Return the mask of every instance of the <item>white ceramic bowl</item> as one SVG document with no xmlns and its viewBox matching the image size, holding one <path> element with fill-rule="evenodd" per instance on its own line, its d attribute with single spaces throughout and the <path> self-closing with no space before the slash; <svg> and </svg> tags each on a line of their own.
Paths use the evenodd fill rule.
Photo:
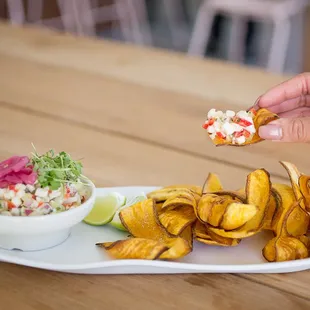
<svg viewBox="0 0 310 310">
<path fill-rule="evenodd" d="M 88 179 L 86 179 L 91 188 L 91 194 L 87 201 L 73 209 L 59 213 L 47 215 L 29 217 L 19 216 L 0 216 L 0 248 L 11 250 L 32 251 L 43 250 L 58 245 L 66 240 L 70 234 L 71 228 L 82 221 L 89 213 L 93 207 L 95 202 L 95 185 Z"/>
</svg>

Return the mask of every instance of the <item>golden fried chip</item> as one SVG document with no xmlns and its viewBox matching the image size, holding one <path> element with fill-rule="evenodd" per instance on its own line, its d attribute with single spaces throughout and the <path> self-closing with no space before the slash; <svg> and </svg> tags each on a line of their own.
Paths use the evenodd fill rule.
<svg viewBox="0 0 310 310">
<path fill-rule="evenodd" d="M 233 146 L 240 147 L 249 145 L 257 143 L 263 141 L 263 139 L 259 136 L 258 132 L 260 127 L 266 125 L 272 121 L 273 121 L 279 118 L 279 116 L 271 112 L 266 109 L 262 108 L 257 111 L 256 114 L 253 119 L 255 130 L 256 128 L 256 133 L 251 137 L 246 139 L 245 143 L 241 144 L 234 144 L 230 141 L 223 138 L 216 137 L 213 141 L 213 143 L 217 146 Z"/>
<path fill-rule="evenodd" d="M 299 240 L 305 245 L 308 250 L 309 254 L 310 252 L 310 240 L 308 236 L 304 235 L 303 235 L 299 237 Z"/>
<path fill-rule="evenodd" d="M 194 225 L 193 228 L 193 234 L 195 239 L 198 238 L 206 239 L 210 239 L 209 233 L 208 235 L 206 228 L 206 225 L 202 223 L 198 220 L 197 220 Z"/>
<path fill-rule="evenodd" d="M 235 202 L 231 199 L 226 199 L 228 198 L 218 196 L 214 194 L 205 194 L 200 200 L 195 210 L 197 218 L 202 222 L 211 225 L 215 227 L 218 227 L 222 219 L 227 206 L 232 203 Z"/>
<path fill-rule="evenodd" d="M 165 228 L 171 235 L 178 236 L 183 232 L 185 228 L 193 224 L 196 220 L 196 216 L 193 207 L 184 205 L 172 210 L 163 211 L 163 212 L 159 214 L 159 219 L 161 223 Z"/>
<path fill-rule="evenodd" d="M 258 210 L 258 208 L 254 205 L 238 203 L 232 203 L 227 206 L 227 207 L 225 211 L 221 222 L 219 226 L 221 228 L 225 230 L 233 230 L 238 228 L 242 226 L 250 220 L 257 214 Z"/>
<path fill-rule="evenodd" d="M 272 225 L 276 237 L 269 241 L 263 249 L 263 256 L 269 261 L 284 261 L 308 257 L 308 241 L 305 235 L 308 229 L 309 221 L 309 215 L 300 205 L 301 197 L 297 202 L 295 192 L 290 186 L 282 184 L 273 184 L 273 188 L 272 190 L 275 195 L 276 200 L 281 203 L 281 206 L 275 214 Z"/>
<path fill-rule="evenodd" d="M 280 164 L 284 167 L 287 172 L 290 179 L 291 183 L 295 196 L 295 197 L 298 202 L 301 198 L 302 199 L 300 203 L 301 203 L 301 207 L 305 209 L 304 197 L 303 196 L 300 189 L 299 184 L 299 179 L 301 175 L 301 173 L 300 173 L 295 165 L 288 162 L 282 161 L 280 161 Z"/>
<path fill-rule="evenodd" d="M 113 258 L 118 259 L 138 259 L 155 260 L 157 259 L 170 248 L 161 243 L 154 240 L 147 239 L 141 238 L 131 238 L 126 240 L 120 240 L 115 242 L 99 243 L 97 245 L 104 248 Z"/>
<path fill-rule="evenodd" d="M 293 237 L 276 237 L 271 239 L 264 248 L 262 252 L 265 259 L 270 262 L 280 262 L 301 259 L 308 257 L 308 250 L 304 243 L 298 239 Z"/>
<path fill-rule="evenodd" d="M 200 192 L 203 190 L 193 186 L 190 188 L 182 187 L 178 187 L 168 186 L 170 187 L 165 187 L 161 189 L 153 191 L 147 194 L 147 198 L 152 199 L 153 199 L 157 202 L 164 202 L 168 199 L 181 195 L 192 194 L 195 198 L 198 202 L 201 196 L 201 195 L 196 192 Z"/>
<path fill-rule="evenodd" d="M 223 246 L 235 246 L 239 244 L 241 240 L 240 239 L 236 239 L 226 238 L 219 236 L 209 230 L 207 226 L 202 223 L 198 221 L 195 224 L 193 231 L 196 240 L 203 243 L 210 245 Z"/>
<path fill-rule="evenodd" d="M 178 238 L 170 234 L 162 225 L 159 219 L 155 202 L 153 199 L 147 199 L 127 208 L 121 210 L 119 216 L 123 225 L 133 238 L 147 239 L 158 242 L 169 249 L 161 254 L 159 258 L 164 259 L 175 259 L 183 257 L 192 251 L 192 230 L 190 226 L 184 229 L 182 233 L 181 232 Z M 122 252 L 125 256 L 120 258 L 132 257 L 134 256 L 138 258 L 139 254 L 129 253 L 131 251 L 136 251 L 137 249 L 131 246 L 130 249 L 123 249 Z M 129 247 L 131 243 L 124 243 L 124 245 Z"/>
<path fill-rule="evenodd" d="M 203 186 L 202 193 L 204 194 L 213 192 L 222 191 L 223 189 L 223 187 L 219 178 L 216 174 L 210 172 Z"/>
<path fill-rule="evenodd" d="M 170 189 L 181 188 L 185 188 L 191 191 L 192 192 L 193 192 L 200 196 L 202 195 L 202 187 L 200 186 L 189 184 L 178 184 L 176 185 L 172 185 L 166 186 L 163 188 Z"/>
<path fill-rule="evenodd" d="M 236 191 L 229 191 L 221 190 L 223 191 L 219 191 L 213 192 L 213 194 L 229 199 L 231 199 L 237 202 L 247 203 L 246 202 L 246 197 L 245 193 L 243 193 Z"/>
<path fill-rule="evenodd" d="M 236 229 L 242 226 L 254 217 L 258 211 L 258 207 L 255 205 L 244 204 L 237 202 L 231 198 L 233 196 L 228 194 L 230 193 L 224 194 L 221 196 L 214 194 L 207 194 L 203 196 L 200 200 L 198 205 L 196 209 L 196 215 L 199 220 L 204 223 L 213 226 L 211 227 L 221 228 L 225 230 L 231 230 Z"/>
<path fill-rule="evenodd" d="M 164 259 L 169 260 L 182 258 L 191 252 L 193 247 L 193 243 L 192 228 L 189 226 L 181 233 L 179 237 L 172 238 L 168 238 L 166 239 L 166 243 L 169 248 L 167 251 L 162 253 L 160 257 L 160 259 Z"/>
<path fill-rule="evenodd" d="M 170 198 L 169 198 L 163 203 L 162 208 L 164 210 L 172 209 L 183 206 L 189 206 L 194 210 L 196 207 L 197 203 L 195 198 L 193 194 L 191 193 L 184 192 Z"/>
<path fill-rule="evenodd" d="M 266 170 L 262 169 L 258 169 L 248 175 L 247 180 L 246 187 L 247 203 L 251 205 L 255 205 L 258 209 L 258 211 L 254 217 L 248 221 L 242 226 L 235 230 L 229 231 L 222 229 L 210 227 L 210 230 L 219 235 L 224 237 L 231 238 L 244 238 L 249 237 L 259 232 L 263 227 L 265 218 L 267 214 L 266 210 L 268 206 L 270 198 L 271 186 L 270 178 L 269 174 Z"/>
<path fill-rule="evenodd" d="M 299 183 L 298 183 L 300 191 L 304 199 L 305 206 L 307 211 L 310 212 L 310 190 L 309 186 L 310 176 L 302 175 L 299 178 Z"/>
<path fill-rule="evenodd" d="M 274 218 L 280 210 L 279 201 L 276 196 L 277 195 L 272 188 L 271 191 L 270 200 L 267 209 L 267 211 L 263 226 L 263 229 L 268 230 L 273 230 L 273 222 Z"/>
<path fill-rule="evenodd" d="M 278 213 L 276 221 L 274 221 L 273 225 L 276 236 L 290 236 L 297 237 L 302 235 L 306 233 L 308 229 L 309 221 L 309 216 L 306 211 L 301 208 L 299 202 L 295 198 L 294 192 L 292 188 L 286 185 L 282 184 L 273 184 L 273 191 L 277 193 L 281 200 L 281 211 Z"/>
<path fill-rule="evenodd" d="M 206 239 L 198 237 L 195 240 L 202 243 L 209 245 L 215 246 L 230 247 L 236 246 L 241 242 L 237 239 L 233 239 L 225 238 L 225 239 L 230 241 L 230 243 L 220 243 L 214 240 L 210 239 Z"/>
<path fill-rule="evenodd" d="M 308 230 L 309 220 L 309 215 L 305 210 L 300 207 L 300 204 L 297 203 L 291 207 L 286 214 L 286 216 L 284 220 L 286 220 L 285 226 L 287 234 L 290 236 L 295 236 L 297 237 L 306 234 Z"/>
<path fill-rule="evenodd" d="M 221 237 L 223 236 L 218 235 L 212 231 L 207 227 L 207 232 L 211 238 L 211 239 L 215 241 L 219 244 L 223 246 L 237 246 L 241 241 L 241 239 L 231 238 Z"/>
</svg>

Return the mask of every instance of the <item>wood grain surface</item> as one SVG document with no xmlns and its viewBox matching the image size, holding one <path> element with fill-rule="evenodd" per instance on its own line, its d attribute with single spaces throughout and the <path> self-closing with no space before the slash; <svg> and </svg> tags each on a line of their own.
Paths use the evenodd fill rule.
<svg viewBox="0 0 310 310">
<path fill-rule="evenodd" d="M 77 158 L 83 158 L 85 173 L 93 179 L 97 186 L 150 185 L 165 185 L 177 183 L 191 183 L 202 184 L 208 172 L 212 171 L 220 175 L 226 188 L 235 189 L 243 186 L 247 175 L 252 170 L 263 167 L 270 171 L 274 182 L 287 182 L 287 176 L 283 168 L 278 164 L 279 160 L 293 161 L 303 172 L 310 172 L 308 161 L 309 146 L 264 142 L 250 147 L 234 148 L 215 148 L 210 142 L 201 127 L 207 112 L 211 107 L 238 110 L 251 106 L 259 95 L 289 77 L 268 74 L 260 70 L 212 60 L 201 60 L 165 51 L 138 48 L 133 46 L 59 34 L 46 30 L 14 28 L 0 23 L 0 159 L 13 155 L 31 152 L 31 141 L 42 152 L 52 147 L 59 151 L 64 149 Z M 0 308 L 33 310 L 52 309 L 230 309 L 310 309 L 310 298 L 308 292 L 310 284 L 310 275 L 309 271 L 280 275 L 235 275 L 225 274 L 203 275 L 156 275 L 118 276 L 72 275 L 33 269 L 0 263 Z"/>
</svg>

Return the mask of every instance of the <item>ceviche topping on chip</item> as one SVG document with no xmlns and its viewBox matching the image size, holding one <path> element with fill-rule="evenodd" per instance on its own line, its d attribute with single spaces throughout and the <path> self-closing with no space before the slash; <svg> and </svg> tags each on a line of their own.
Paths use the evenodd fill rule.
<svg viewBox="0 0 310 310">
<path fill-rule="evenodd" d="M 246 111 L 242 110 L 237 113 L 231 110 L 223 111 L 212 109 L 208 112 L 207 119 L 203 125 L 204 128 L 215 145 L 228 145 L 241 146 L 256 143 L 262 141 L 258 134 L 258 128 L 272 121 L 278 119 L 277 115 L 265 109 L 260 109 L 257 111 L 253 109 Z"/>
</svg>

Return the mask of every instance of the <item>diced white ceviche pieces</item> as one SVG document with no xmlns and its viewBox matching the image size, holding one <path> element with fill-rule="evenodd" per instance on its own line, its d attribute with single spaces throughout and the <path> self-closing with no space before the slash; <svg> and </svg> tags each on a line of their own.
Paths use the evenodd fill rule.
<svg viewBox="0 0 310 310">
<path fill-rule="evenodd" d="M 50 190 L 48 187 L 42 188 L 37 185 L 32 186 L 21 184 L 11 185 L 6 188 L 0 188 L 0 215 L 17 216 L 28 216 L 45 215 L 65 211 L 80 205 L 89 198 L 89 189 L 83 184 L 75 183 L 77 184 L 67 184 L 56 190 Z"/>
<path fill-rule="evenodd" d="M 254 117 L 255 115 L 253 111 L 240 111 L 236 113 L 234 111 L 228 110 L 225 112 L 215 109 L 211 109 L 207 115 L 207 119 L 202 127 L 206 130 L 213 141 L 215 138 L 220 139 L 227 141 L 231 143 L 240 145 L 245 143 L 247 139 L 251 139 L 256 132 L 254 124 Z"/>
<path fill-rule="evenodd" d="M 52 149 L 43 154 L 39 154 L 33 145 L 34 151 L 30 157 L 14 155 L 0 163 L 0 215 L 17 216 L 27 216 L 44 215 L 66 211 L 79 206 L 85 202 L 91 196 L 91 188 L 83 175 L 82 170 L 83 164 L 79 161 L 73 160 L 69 154 L 64 151 L 57 153 Z"/>
</svg>

